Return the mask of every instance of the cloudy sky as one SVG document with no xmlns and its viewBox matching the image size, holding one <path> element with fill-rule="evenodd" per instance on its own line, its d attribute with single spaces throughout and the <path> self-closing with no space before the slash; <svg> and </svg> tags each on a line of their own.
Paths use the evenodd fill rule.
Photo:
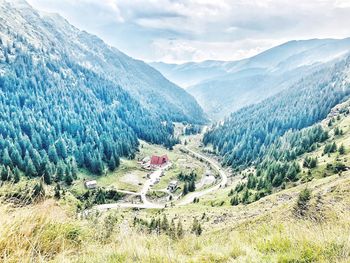
<svg viewBox="0 0 350 263">
<path fill-rule="evenodd" d="M 266 49 L 292 39 L 329 38 L 341 38 L 350 37 L 350 0 L 202 0 L 36 0 L 28 0 L 32 5 L 38 9 L 61 14 L 74 25 L 89 32 L 97 35 L 110 44 L 131 56 L 148 61 L 162 61 L 179 63 L 189 61 L 199 61 L 211 59 L 220 60 L 235 60 L 248 57 Z"/>
</svg>

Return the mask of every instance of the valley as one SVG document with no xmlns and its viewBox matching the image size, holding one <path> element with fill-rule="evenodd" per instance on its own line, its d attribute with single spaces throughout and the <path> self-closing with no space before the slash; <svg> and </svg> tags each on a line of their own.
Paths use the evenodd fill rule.
<svg viewBox="0 0 350 263">
<path fill-rule="evenodd" d="M 182 64 L 144 61 L 133 58 L 96 36 L 79 29 L 62 16 L 37 10 L 24 0 L 0 0 L 0 262 L 8 263 L 21 262 L 113 263 L 122 262 L 176 263 L 199 262 L 264 262 L 269 263 L 350 262 L 350 38 L 292 40 L 255 54 L 260 48 L 255 42 L 253 56 L 231 61 L 209 60 L 198 62 L 197 56 L 213 55 L 205 48 L 192 57 L 193 61 Z M 108 7 L 93 19 L 106 19 L 108 11 L 119 12 L 120 17 L 111 16 L 125 37 L 137 27 L 140 34 L 147 26 L 153 29 L 138 46 L 152 45 L 158 55 L 165 52 L 167 61 L 191 52 L 190 43 L 175 45 L 177 38 L 192 34 L 191 30 L 205 27 L 188 25 L 175 38 L 167 37 L 173 30 L 161 30 L 157 21 L 148 21 L 149 17 L 159 16 L 172 22 L 161 23 L 163 27 L 189 15 L 180 14 L 185 4 L 176 6 L 177 14 L 154 8 L 154 0 L 136 14 L 129 9 L 124 13 L 118 10 L 126 7 L 114 1 L 108 1 Z M 164 51 L 166 43 L 158 44 L 155 37 L 161 31 L 174 47 Z M 106 3 L 92 0 L 72 2 L 98 9 Z M 217 13 L 218 4 L 213 2 L 204 9 Z M 239 29 L 229 27 L 224 35 Z M 124 32 L 127 23 L 139 16 Z M 220 35 L 212 34 L 211 45 L 217 45 L 212 41 Z M 130 38 L 130 44 L 134 45 L 137 38 Z M 97 28 L 107 25 L 96 23 Z"/>
<path fill-rule="evenodd" d="M 229 170 L 222 167 L 217 161 L 203 155 L 190 149 L 191 148 L 198 148 L 197 144 L 177 145 L 172 151 L 142 142 L 140 152 L 136 158 L 141 159 L 153 150 L 155 153 L 166 154 L 171 157 L 168 163 L 161 167 L 146 171 L 140 167 L 140 162 L 135 163 L 137 160 L 122 160 L 121 171 L 117 171 L 117 175 L 105 175 L 112 178 L 117 182 L 112 182 L 110 178 L 106 180 L 102 177 L 90 177 L 89 179 L 96 179 L 99 186 L 103 186 L 107 188 L 114 187 L 115 190 L 125 195 L 124 199 L 117 203 L 103 204 L 98 205 L 92 208 L 92 211 L 96 209 L 100 211 L 119 208 L 162 209 L 160 208 L 182 206 L 190 204 L 196 199 L 198 199 L 220 188 L 224 188 L 227 183 L 227 174 Z M 184 185 L 180 184 L 173 192 L 166 189 L 171 181 L 178 183 L 180 173 L 188 173 L 195 172 L 197 177 L 195 181 L 196 190 L 183 196 L 183 189 Z M 202 134 L 191 136 L 182 136 L 181 141 L 197 142 L 201 140 Z M 123 184 L 123 178 L 132 178 L 137 173 L 141 174 L 130 185 Z M 154 201 L 149 200 L 149 195 L 162 192 L 165 196 L 160 197 L 161 201 L 157 201 L 158 198 Z M 134 162 L 134 168 L 124 172 L 124 174 L 119 174 L 124 170 L 123 166 L 130 162 Z M 76 182 L 72 187 L 74 190 L 83 186 L 86 179 L 83 175 L 84 181 Z M 126 201 L 131 197 L 137 197 L 130 202 Z M 109 186 L 104 182 L 110 182 Z M 215 174 L 215 176 L 207 174 Z M 137 184 L 137 191 L 135 188 Z"/>
</svg>

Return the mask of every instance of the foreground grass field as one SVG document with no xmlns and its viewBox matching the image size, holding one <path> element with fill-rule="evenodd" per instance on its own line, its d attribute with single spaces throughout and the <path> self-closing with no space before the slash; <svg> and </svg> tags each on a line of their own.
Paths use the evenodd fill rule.
<svg viewBox="0 0 350 263">
<path fill-rule="evenodd" d="M 111 211 L 104 214 L 92 214 L 88 218 L 82 219 L 52 199 L 43 200 L 36 204 L 20 208 L 4 204 L 0 206 L 0 262 L 7 262 L 350 262 L 350 243 L 349 239 L 350 229 L 350 175 L 345 174 L 340 177 L 336 176 L 313 181 L 307 185 L 313 194 L 306 213 L 303 217 L 295 215 L 296 201 L 299 193 L 306 185 L 286 190 L 255 203 L 246 206 L 205 208 L 198 206 L 162 210 L 138 211 L 127 210 Z M 164 234 L 152 233 L 133 225 L 134 216 L 148 220 L 155 216 L 165 216 L 183 221 L 184 234 L 182 238 L 172 238 Z M 194 216 L 203 224 L 203 233 L 199 236 L 189 233 Z M 218 222 L 218 215 L 226 215 Z M 206 216 L 202 216 L 204 211 Z"/>
</svg>

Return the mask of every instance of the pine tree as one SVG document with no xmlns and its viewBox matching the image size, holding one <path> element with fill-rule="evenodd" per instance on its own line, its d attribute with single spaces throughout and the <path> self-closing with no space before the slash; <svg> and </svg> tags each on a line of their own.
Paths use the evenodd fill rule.
<svg viewBox="0 0 350 263">
<path fill-rule="evenodd" d="M 332 153 L 336 152 L 337 148 L 336 144 L 334 141 L 331 147 L 331 151 Z"/>
<path fill-rule="evenodd" d="M 52 182 L 52 174 L 51 167 L 49 163 L 46 163 L 45 167 L 44 165 L 43 177 L 45 184 L 50 185 Z"/>
<path fill-rule="evenodd" d="M 156 229 L 156 222 L 155 218 L 152 218 L 150 223 L 149 226 L 149 231 L 150 233 L 154 230 Z"/>
<path fill-rule="evenodd" d="M 120 165 L 120 157 L 119 156 L 115 156 L 116 166 L 117 169 Z"/>
<path fill-rule="evenodd" d="M 20 155 L 18 150 L 16 149 L 18 148 L 14 148 L 11 153 L 11 159 L 13 163 L 13 165 L 19 168 L 23 168 L 23 161 L 21 156 Z"/>
<path fill-rule="evenodd" d="M 195 180 L 193 179 L 189 182 L 188 187 L 188 191 L 190 192 L 194 192 L 195 190 Z"/>
<path fill-rule="evenodd" d="M 176 228 L 174 218 L 171 220 L 171 223 L 169 229 L 169 234 L 170 238 L 175 239 L 176 237 Z"/>
<path fill-rule="evenodd" d="M 304 216 L 306 212 L 308 209 L 308 204 L 311 199 L 311 192 L 308 188 L 304 188 L 299 194 L 297 202 L 295 209 L 295 212 L 299 215 Z"/>
<path fill-rule="evenodd" d="M 200 222 L 197 227 L 196 232 L 195 232 L 197 236 L 200 236 L 202 233 L 202 228 Z"/>
<path fill-rule="evenodd" d="M 184 232 L 181 220 L 179 219 L 177 226 L 176 233 L 177 238 L 182 239 L 184 236 Z"/>
<path fill-rule="evenodd" d="M 59 160 L 56 148 L 54 144 L 53 144 L 49 146 L 48 154 L 49 158 L 49 160 L 55 164 L 57 164 Z"/>
<path fill-rule="evenodd" d="M 12 161 L 11 159 L 7 148 L 5 148 L 4 152 L 3 150 L 2 160 L 2 164 L 6 166 L 13 167 Z"/>
<path fill-rule="evenodd" d="M 56 146 L 57 153 L 59 157 L 63 159 L 67 158 L 67 149 L 65 141 L 61 138 L 60 138 L 57 143 Z"/>
<path fill-rule="evenodd" d="M 99 189 L 96 195 L 95 199 L 95 203 L 98 204 L 102 204 L 106 203 L 106 200 L 104 191 L 101 189 Z"/>
<path fill-rule="evenodd" d="M 247 204 L 249 201 L 249 193 L 248 189 L 246 189 L 243 194 L 242 198 L 242 202 L 245 204 Z"/>
<path fill-rule="evenodd" d="M 188 190 L 188 185 L 187 181 L 184 185 L 183 192 L 183 196 L 187 195 L 189 191 Z"/>
<path fill-rule="evenodd" d="M 7 181 L 7 168 L 6 170 L 4 166 L 1 166 L 0 169 L 0 173 L 1 181 Z"/>
<path fill-rule="evenodd" d="M 77 163 L 74 157 L 71 160 L 71 166 L 70 168 L 72 177 L 76 180 L 77 178 L 78 172 L 78 168 Z"/>
<path fill-rule="evenodd" d="M 61 191 L 60 185 L 61 184 L 57 183 L 54 189 L 54 197 L 59 200 L 61 197 L 61 196 L 60 189 Z"/>
<path fill-rule="evenodd" d="M 102 175 L 104 171 L 104 165 L 102 160 L 99 154 L 98 154 L 95 160 L 94 159 L 93 167 L 93 171 L 98 175 Z"/>
<path fill-rule="evenodd" d="M 64 179 L 65 173 L 65 166 L 63 162 L 59 162 L 57 168 L 56 176 L 55 181 L 58 182 L 62 181 Z"/>
<path fill-rule="evenodd" d="M 113 172 L 116 168 L 117 167 L 116 162 L 116 158 L 115 160 L 114 156 L 111 156 L 111 157 L 108 163 L 108 167 L 111 172 Z"/>
<path fill-rule="evenodd" d="M 161 222 L 161 229 L 164 231 L 168 231 L 169 229 L 169 223 L 167 218 L 165 214 L 164 213 L 163 218 Z"/>
<path fill-rule="evenodd" d="M 16 167 L 15 166 L 14 173 L 14 183 L 18 183 L 20 180 L 20 172 L 18 168 Z"/>
<path fill-rule="evenodd" d="M 343 144 L 341 144 L 341 145 L 338 150 L 338 151 L 340 155 L 344 155 L 345 153 L 345 148 Z"/>
<path fill-rule="evenodd" d="M 232 206 L 235 206 L 239 204 L 239 200 L 238 200 L 237 196 L 235 196 L 231 198 L 230 203 Z"/>
<path fill-rule="evenodd" d="M 192 225 L 191 232 L 191 233 L 195 233 L 199 223 L 197 219 L 198 218 L 194 218 Z"/>
<path fill-rule="evenodd" d="M 26 171 L 25 169 L 26 176 L 30 177 L 34 177 L 37 176 L 37 172 L 35 167 L 32 161 L 29 156 L 25 162 L 26 162 Z"/>
<path fill-rule="evenodd" d="M 13 173 L 10 167 L 8 165 L 7 170 L 7 180 L 9 181 L 13 181 L 14 177 Z"/>
<path fill-rule="evenodd" d="M 196 235 L 198 236 L 201 235 L 202 231 L 202 228 L 200 222 L 196 219 L 198 218 L 194 218 L 194 220 L 192 226 L 191 232 Z"/>
<path fill-rule="evenodd" d="M 65 177 L 65 182 L 68 186 L 72 185 L 73 181 L 73 179 L 71 175 L 70 174 L 66 174 Z"/>
<path fill-rule="evenodd" d="M 45 191 L 42 180 L 39 183 L 35 184 L 34 188 L 33 189 L 32 198 L 43 198 L 45 195 Z"/>
</svg>

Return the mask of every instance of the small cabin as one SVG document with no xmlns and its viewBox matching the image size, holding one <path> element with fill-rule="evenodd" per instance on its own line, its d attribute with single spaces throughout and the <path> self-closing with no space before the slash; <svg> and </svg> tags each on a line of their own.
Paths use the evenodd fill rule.
<svg viewBox="0 0 350 263">
<path fill-rule="evenodd" d="M 167 164 L 169 160 L 168 156 L 166 155 L 161 156 L 157 156 L 153 155 L 151 158 L 150 165 L 153 167 L 160 167 Z"/>
<path fill-rule="evenodd" d="M 85 187 L 88 189 L 93 189 L 97 188 L 97 181 L 95 180 L 91 180 L 89 181 L 85 181 Z"/>
<path fill-rule="evenodd" d="M 176 181 L 171 181 L 168 186 L 167 189 L 167 190 L 171 192 L 175 192 L 177 190 L 178 186 L 178 182 Z"/>
</svg>

